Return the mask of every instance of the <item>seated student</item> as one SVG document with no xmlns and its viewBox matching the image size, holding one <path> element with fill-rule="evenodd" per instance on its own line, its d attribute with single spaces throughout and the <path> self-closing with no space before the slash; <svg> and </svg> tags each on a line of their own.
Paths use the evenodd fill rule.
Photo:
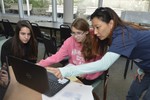
<svg viewBox="0 0 150 100">
<path fill-rule="evenodd" d="M 45 67 L 49 66 L 55 63 L 57 63 L 64 59 L 66 57 L 70 58 L 69 59 L 69 63 L 73 65 L 77 65 L 85 63 L 94 61 L 101 58 L 101 57 L 98 45 L 97 46 L 97 42 L 93 42 L 94 40 L 94 35 L 90 33 L 89 32 L 89 25 L 86 20 L 85 20 L 81 18 L 78 18 L 72 23 L 71 28 L 72 32 L 71 34 L 72 36 L 67 39 L 61 47 L 57 53 L 49 57 L 44 60 L 41 60 L 38 64 Z M 103 72 L 96 72 L 98 73 L 86 74 L 77 77 L 85 84 L 90 85 L 94 83 L 95 81 L 99 79 Z"/>
<path fill-rule="evenodd" d="M 71 65 L 75 66 L 78 65 L 86 63 L 95 61 L 99 59 L 100 59 L 103 54 L 104 50 L 100 50 L 101 47 L 99 47 L 99 42 L 97 42 L 97 40 L 98 38 L 93 34 L 89 32 L 89 25 L 87 21 L 85 19 L 81 18 L 76 18 L 78 19 L 75 19 L 71 26 L 72 33 L 71 34 L 72 36 L 67 39 L 61 47 L 57 53 L 49 57 L 44 60 L 41 60 L 38 64 L 44 67 L 47 67 L 55 63 L 57 63 L 61 61 L 62 60 L 67 57 L 69 58 L 69 65 L 65 67 L 73 67 Z M 101 78 L 101 74 L 102 76 L 103 72 L 96 72 L 98 73 L 85 74 L 78 76 L 78 79 L 82 81 L 83 83 L 87 85 L 91 85 L 94 87 L 94 91 L 93 92 L 97 91 Z M 92 67 L 94 67 L 93 65 Z M 100 91 L 99 89 L 98 91 Z M 98 93 L 97 94 L 98 96 Z"/>
<path fill-rule="evenodd" d="M 7 56 L 11 55 L 19 58 L 24 59 L 31 62 L 36 63 L 37 59 L 38 51 L 37 46 L 37 42 L 35 38 L 33 33 L 32 28 L 29 22 L 24 20 L 20 20 L 20 22 L 19 20 L 16 26 L 15 33 L 15 34 L 12 38 L 8 39 L 2 46 L 1 51 L 1 62 L 2 66 L 4 66 L 6 62 L 6 56 Z M 0 87 L 3 88 L 0 92 L 1 96 L 1 98 L 3 98 L 3 94 L 4 95 L 7 88 L 5 88 L 5 85 L 7 85 L 8 77 L 8 73 L 4 70 L 0 70 L 5 74 L 1 74 L 0 77 L 1 80 L 0 80 L 2 84 L 0 84 Z M 1 100 L 3 99 L 0 99 Z"/>
<path fill-rule="evenodd" d="M 6 56 L 10 55 L 20 58 L 30 61 L 34 63 L 36 63 L 37 59 L 38 51 L 37 46 L 38 48 L 37 42 L 34 36 L 34 34 L 32 30 L 32 28 L 29 22 L 25 20 L 21 20 L 17 23 L 15 31 L 15 35 L 11 38 L 6 41 L 2 46 L 1 55 L 1 61 L 2 65 L 6 62 L 5 60 Z"/>
</svg>

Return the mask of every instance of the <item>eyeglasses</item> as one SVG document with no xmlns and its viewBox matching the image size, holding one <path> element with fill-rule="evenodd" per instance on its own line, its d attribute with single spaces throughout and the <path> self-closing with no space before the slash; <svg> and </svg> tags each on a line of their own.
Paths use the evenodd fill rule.
<svg viewBox="0 0 150 100">
<path fill-rule="evenodd" d="M 71 35 L 79 35 L 77 36 L 82 35 L 85 33 L 83 32 L 72 32 Z"/>
</svg>

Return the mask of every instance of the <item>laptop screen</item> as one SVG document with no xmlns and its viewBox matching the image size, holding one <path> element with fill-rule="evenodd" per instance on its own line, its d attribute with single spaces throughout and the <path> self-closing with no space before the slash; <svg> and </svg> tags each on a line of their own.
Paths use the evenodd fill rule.
<svg viewBox="0 0 150 100">
<path fill-rule="evenodd" d="M 68 84 L 70 81 L 69 79 L 65 79 L 62 81 L 56 77 L 55 76 L 55 75 L 49 72 L 47 72 L 47 70 L 45 68 L 30 62 L 26 61 L 22 59 L 11 56 L 10 55 L 8 59 L 9 61 L 9 62 L 12 67 L 17 81 L 22 84 L 41 93 L 46 93 L 46 95 L 51 96 L 55 95 L 55 94 Z M 49 84 L 52 83 L 51 85 Z"/>
<path fill-rule="evenodd" d="M 41 93 L 43 93 L 49 88 L 48 84 L 48 80 L 47 73 L 46 69 L 35 64 L 19 58 L 13 56 L 9 56 L 8 59 L 9 63 L 12 67 L 14 73 L 17 81 L 22 84 L 35 90 Z"/>
</svg>

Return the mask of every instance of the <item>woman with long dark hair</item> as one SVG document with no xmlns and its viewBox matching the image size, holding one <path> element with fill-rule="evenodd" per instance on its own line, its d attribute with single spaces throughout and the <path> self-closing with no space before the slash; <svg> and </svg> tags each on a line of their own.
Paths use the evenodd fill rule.
<svg viewBox="0 0 150 100">
<path fill-rule="evenodd" d="M 143 95 L 143 100 L 149 100 L 150 96 L 150 41 L 149 43 L 150 37 L 150 30 L 132 23 L 126 22 L 120 19 L 120 18 L 115 12 L 115 11 L 108 7 L 100 7 L 95 10 L 95 11 L 91 16 L 92 25 L 94 29 L 94 34 L 98 37 L 100 41 L 108 41 L 103 43 L 104 47 L 108 47 L 109 46 L 108 50 L 105 54 L 100 60 L 86 64 L 79 65 L 75 67 L 71 67 L 59 68 L 60 69 L 55 68 L 51 68 L 51 69 L 57 77 L 75 76 L 83 74 L 90 73 L 107 70 L 118 58 L 122 55 L 134 60 L 135 64 L 140 68 L 137 70 L 138 74 L 136 80 L 134 80 L 130 88 L 126 99 L 129 100 L 139 100 L 140 97 L 145 90 L 147 90 L 144 96 Z"/>
</svg>

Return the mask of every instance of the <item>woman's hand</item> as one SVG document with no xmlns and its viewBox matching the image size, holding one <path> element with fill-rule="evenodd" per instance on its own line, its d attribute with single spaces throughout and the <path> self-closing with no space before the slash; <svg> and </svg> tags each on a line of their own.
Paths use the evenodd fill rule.
<svg viewBox="0 0 150 100">
<path fill-rule="evenodd" d="M 60 70 L 58 68 L 46 67 L 47 70 L 52 73 L 58 78 L 61 78 L 62 80 L 62 76 Z"/>
<path fill-rule="evenodd" d="M 6 70 L 1 70 L 0 73 L 0 85 L 4 87 L 6 87 L 8 85 L 9 81 L 8 74 Z"/>
<path fill-rule="evenodd" d="M 137 77 L 140 83 L 141 82 L 145 74 L 142 69 L 138 68 L 137 72 L 135 76 L 135 80 Z"/>
<path fill-rule="evenodd" d="M 138 74 L 136 74 L 135 77 L 137 77 L 139 81 L 140 82 L 141 82 L 145 74 L 144 73 L 140 75 Z"/>
<path fill-rule="evenodd" d="M 51 67 L 49 66 L 43 66 L 38 63 L 35 64 L 42 67 Z"/>
</svg>

